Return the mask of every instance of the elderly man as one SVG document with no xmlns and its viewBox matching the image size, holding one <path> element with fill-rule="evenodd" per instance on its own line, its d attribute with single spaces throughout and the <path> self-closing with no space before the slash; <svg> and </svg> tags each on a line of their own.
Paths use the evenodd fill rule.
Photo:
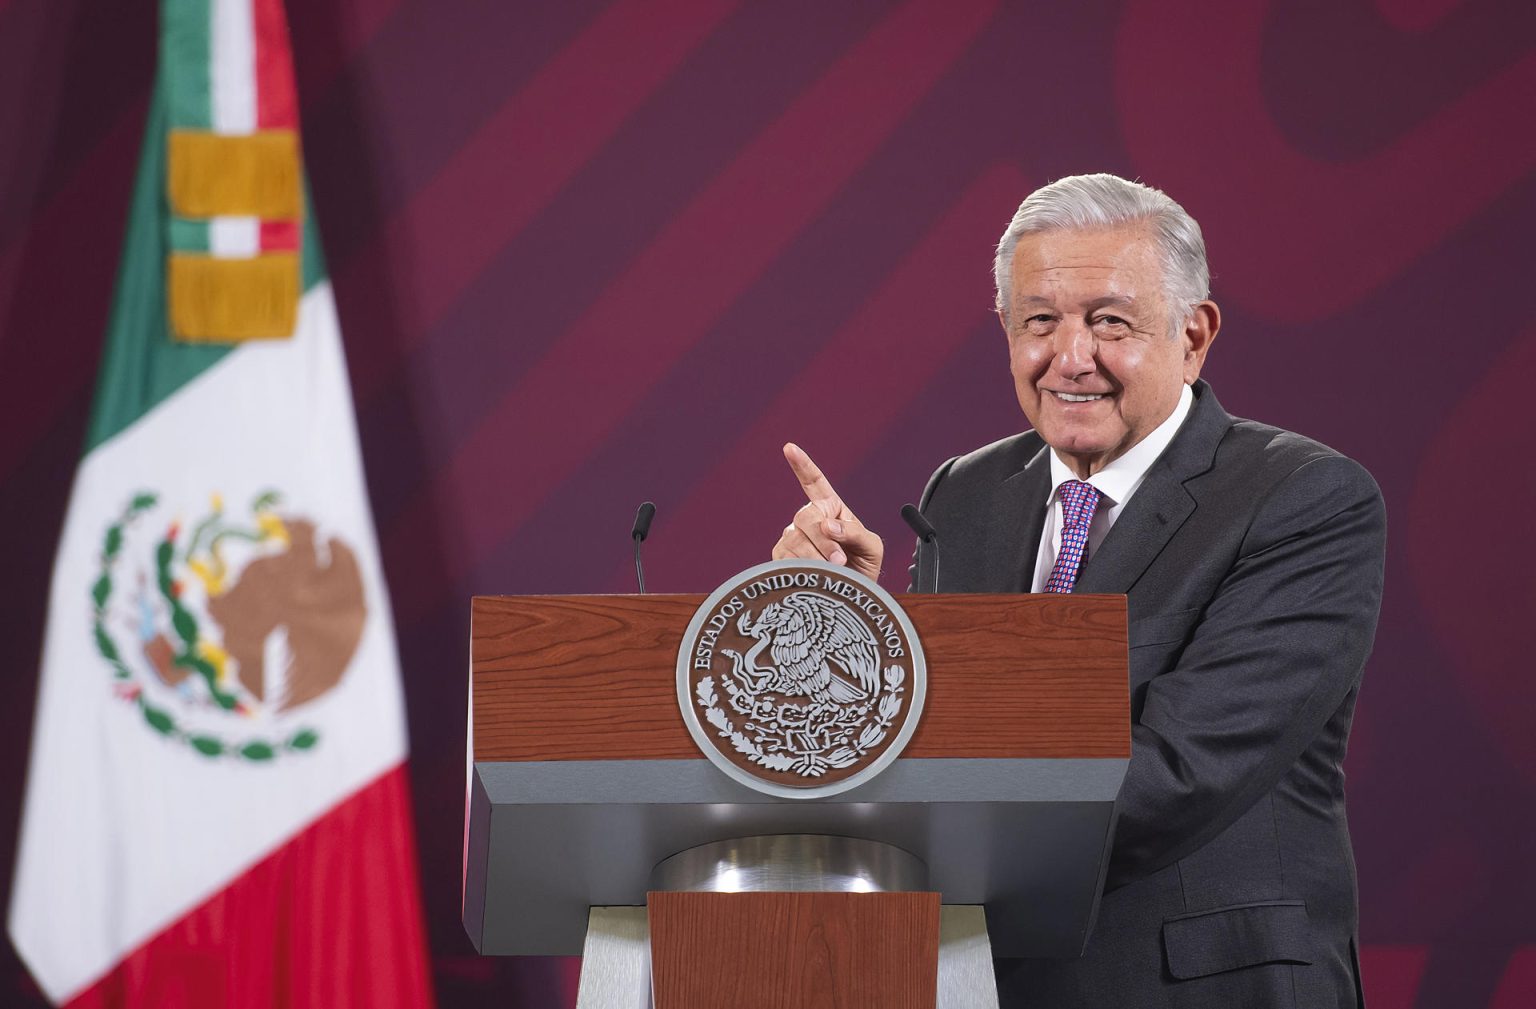
<svg viewBox="0 0 1536 1009">
<path fill-rule="evenodd" d="M 1220 327 L 1199 227 L 1178 204 L 1157 190 L 1107 174 L 1064 178 L 1027 197 L 1000 240 L 995 261 L 998 313 L 1008 340 L 1015 391 L 1032 430 L 946 461 L 931 478 L 920 506 L 943 540 L 942 590 L 962 592 L 1108 592 L 1128 595 L 1133 752 L 1117 804 L 1118 819 L 1105 894 L 1094 933 L 1081 960 L 998 962 L 1003 1004 L 1035 1007 L 1334 1007 L 1360 1004 L 1356 888 L 1341 769 L 1362 669 L 1372 643 L 1382 590 L 1385 520 L 1380 491 L 1360 465 L 1305 437 L 1228 415 L 1198 374 Z M 859 521 L 804 452 L 790 444 L 784 450 L 809 499 L 775 546 L 774 557 L 820 557 L 878 575 L 883 541 Z M 919 551 L 911 580 L 926 586 L 929 559 Z"/>
</svg>

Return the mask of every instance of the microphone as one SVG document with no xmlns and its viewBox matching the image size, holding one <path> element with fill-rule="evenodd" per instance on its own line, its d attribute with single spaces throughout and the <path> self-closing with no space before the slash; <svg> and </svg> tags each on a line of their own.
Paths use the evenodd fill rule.
<svg viewBox="0 0 1536 1009">
<path fill-rule="evenodd" d="M 641 559 L 641 545 L 647 537 L 650 527 L 655 515 L 656 508 L 653 502 L 645 501 L 638 509 L 631 533 L 634 544 L 634 560 L 638 585 L 640 594 L 645 594 L 646 590 Z"/>
<path fill-rule="evenodd" d="M 939 574 L 939 550 L 936 530 L 915 505 L 908 503 L 902 507 L 900 514 L 903 519 L 921 541 L 931 546 L 932 566 L 933 570 L 930 592 L 937 593 Z"/>
</svg>

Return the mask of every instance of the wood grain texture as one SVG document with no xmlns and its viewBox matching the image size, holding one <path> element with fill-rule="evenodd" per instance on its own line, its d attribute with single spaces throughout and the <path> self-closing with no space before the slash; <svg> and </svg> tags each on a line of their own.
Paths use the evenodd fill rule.
<svg viewBox="0 0 1536 1009">
<path fill-rule="evenodd" d="M 932 1009 L 936 1002 L 940 901 L 938 893 L 694 893 L 654 892 L 648 895 L 652 957 L 652 983 L 656 1009 L 868 1009 Z"/>
<path fill-rule="evenodd" d="M 704 759 L 689 735 L 678 709 L 675 657 L 686 626 L 705 596 L 693 595 L 476 597 L 472 604 L 472 676 L 475 760 Z M 941 595 L 897 596 L 917 631 L 928 661 L 929 689 L 922 720 L 903 757 L 999 758 L 1130 756 L 1125 601 L 1121 596 Z"/>
</svg>

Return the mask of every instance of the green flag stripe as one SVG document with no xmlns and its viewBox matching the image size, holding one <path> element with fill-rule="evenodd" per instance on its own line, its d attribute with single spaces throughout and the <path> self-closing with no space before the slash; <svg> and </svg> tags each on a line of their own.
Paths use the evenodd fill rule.
<svg viewBox="0 0 1536 1009">
<path fill-rule="evenodd" d="M 209 130 L 213 126 L 210 64 L 211 60 L 211 1 L 207 0 L 163 0 L 161 8 L 161 65 L 169 92 L 169 123 L 172 128 Z"/>
<path fill-rule="evenodd" d="M 301 285 L 303 291 L 308 292 L 317 284 L 326 279 L 326 266 L 315 213 L 313 211 L 313 201 L 308 187 L 307 174 L 304 181 L 304 217 L 301 244 Z"/>
<path fill-rule="evenodd" d="M 234 346 L 181 343 L 171 339 L 166 305 L 167 209 L 165 182 L 167 112 L 164 82 L 158 82 L 152 99 L 107 332 L 85 447 L 87 453 L 111 439 L 154 407 L 235 350 Z M 301 262 L 303 288 L 306 292 L 326 277 L 314 215 L 306 212 Z"/>
<path fill-rule="evenodd" d="M 198 220 L 176 217 L 172 217 L 169 222 L 169 238 L 170 248 L 177 252 L 187 252 L 208 253 L 211 248 L 211 224 L 206 220 Z"/>
<path fill-rule="evenodd" d="M 157 82 L 149 114 L 145 139 L 130 208 L 128 224 L 87 437 L 87 453 L 110 439 L 168 396 L 223 358 L 232 347 L 176 344 L 170 340 L 166 301 L 165 180 L 167 109 L 164 82 Z"/>
</svg>

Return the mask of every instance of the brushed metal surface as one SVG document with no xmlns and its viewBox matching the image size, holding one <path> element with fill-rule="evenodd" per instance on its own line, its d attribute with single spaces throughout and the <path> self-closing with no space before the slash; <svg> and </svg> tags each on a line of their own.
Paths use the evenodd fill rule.
<svg viewBox="0 0 1536 1009">
<path fill-rule="evenodd" d="M 903 758 L 873 781 L 841 795 L 798 804 L 809 806 L 844 805 L 855 810 L 889 802 L 955 803 L 972 802 L 1114 802 L 1128 763 L 1124 758 L 992 759 L 972 758 L 925 759 Z M 477 762 L 473 768 L 496 804 L 626 803 L 784 806 L 785 800 L 759 793 L 728 778 L 703 759 L 682 760 L 538 761 Z"/>
<path fill-rule="evenodd" d="M 994 972 L 992 950 L 988 935 L 984 908 L 973 905 L 945 905 L 941 908 L 940 941 L 936 1009 L 999 1009 L 999 999 Z"/>
<path fill-rule="evenodd" d="M 734 838 L 793 833 L 862 838 L 894 845 L 921 860 L 928 868 L 926 889 L 942 893 L 943 903 L 985 905 L 989 938 L 997 956 L 1078 956 L 1090 930 L 1113 826 L 1113 801 L 1126 767 L 1123 759 L 997 760 L 903 758 L 868 785 L 827 799 L 793 802 L 755 792 L 721 775 L 708 761 L 478 762 L 471 780 L 470 839 L 465 881 L 464 924 L 477 950 L 488 955 L 571 955 L 581 953 L 590 906 L 642 906 L 654 866 L 673 855 L 702 844 Z"/>
<path fill-rule="evenodd" d="M 648 911 L 643 907 L 592 907 L 590 912 L 580 971 L 576 1009 L 652 1009 Z"/>
<path fill-rule="evenodd" d="M 922 860 L 892 844 L 860 838 L 810 834 L 785 834 L 734 838 L 698 845 L 665 859 L 651 873 L 651 890 L 722 892 L 884 892 L 921 891 L 927 889 L 928 871 Z"/>
</svg>

